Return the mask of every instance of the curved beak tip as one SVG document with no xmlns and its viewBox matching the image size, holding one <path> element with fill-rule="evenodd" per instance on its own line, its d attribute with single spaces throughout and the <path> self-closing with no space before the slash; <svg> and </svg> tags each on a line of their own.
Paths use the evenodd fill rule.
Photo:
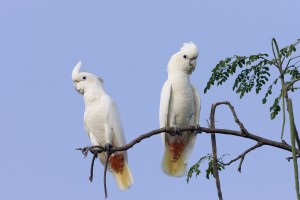
<svg viewBox="0 0 300 200">
<path fill-rule="evenodd" d="M 192 59 L 190 62 L 190 64 L 194 69 L 196 67 L 197 63 L 196 59 Z"/>
</svg>

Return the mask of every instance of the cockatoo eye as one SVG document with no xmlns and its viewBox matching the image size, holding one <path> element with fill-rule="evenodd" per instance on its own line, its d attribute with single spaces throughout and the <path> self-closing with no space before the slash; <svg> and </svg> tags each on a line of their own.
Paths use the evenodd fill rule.
<svg viewBox="0 0 300 200">
<path fill-rule="evenodd" d="M 188 55 L 183 55 L 183 59 L 184 57 L 186 60 L 187 56 Z"/>
<path fill-rule="evenodd" d="M 83 75 L 82 80 L 86 80 L 87 78 L 88 77 L 84 76 Z"/>
</svg>

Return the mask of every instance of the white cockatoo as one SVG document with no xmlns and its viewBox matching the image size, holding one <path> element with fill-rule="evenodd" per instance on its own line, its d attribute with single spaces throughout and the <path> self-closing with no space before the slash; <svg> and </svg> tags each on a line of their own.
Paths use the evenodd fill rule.
<svg viewBox="0 0 300 200">
<path fill-rule="evenodd" d="M 159 119 L 160 123 L 160 127 L 175 127 L 176 130 L 181 127 L 195 126 L 199 124 L 200 106 L 200 97 L 198 91 L 190 82 L 189 74 L 190 76 L 196 67 L 196 60 L 198 56 L 198 50 L 195 44 L 191 42 L 187 43 L 184 43 L 179 52 L 175 53 L 171 58 L 168 64 L 168 79 L 164 84 L 161 93 Z M 167 133 L 162 133 L 162 140 L 165 148 L 162 163 L 162 170 L 167 174 L 171 176 L 183 176 L 186 174 L 187 162 L 190 156 L 194 146 L 196 138 L 196 132 L 182 132 L 174 135 L 174 136 Z"/>
<path fill-rule="evenodd" d="M 107 95 L 103 87 L 103 80 L 100 78 L 90 73 L 84 72 L 80 72 L 81 62 L 80 60 L 72 72 L 72 79 L 74 82 L 75 88 L 84 98 L 85 107 L 84 118 L 84 126 L 92 144 L 92 145 L 111 146 L 122 146 L 126 144 L 120 117 L 116 104 L 111 97 Z M 112 154 L 109 160 L 109 164 L 108 168 L 113 174 L 116 180 L 118 187 L 122 190 L 128 189 L 133 183 L 133 179 L 128 164 L 126 151 L 122 152 L 117 152 Z M 107 155 L 105 152 L 97 155 L 104 166 L 105 164 Z"/>
</svg>

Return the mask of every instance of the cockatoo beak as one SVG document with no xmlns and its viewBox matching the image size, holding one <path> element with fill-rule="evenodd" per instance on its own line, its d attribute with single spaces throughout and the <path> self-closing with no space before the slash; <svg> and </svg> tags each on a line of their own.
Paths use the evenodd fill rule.
<svg viewBox="0 0 300 200">
<path fill-rule="evenodd" d="M 79 73 L 81 65 L 81 61 L 79 61 L 74 68 L 72 72 L 72 80 L 75 81 L 73 82 L 78 81 Z"/>
<path fill-rule="evenodd" d="M 194 59 L 191 59 L 189 63 L 190 65 L 190 69 L 188 73 L 191 74 L 193 74 L 191 73 L 195 70 L 197 63 L 196 58 L 192 58 Z"/>
<path fill-rule="evenodd" d="M 197 63 L 196 59 L 192 58 L 194 59 L 191 59 L 189 63 L 191 64 L 189 65 L 193 67 L 191 68 L 195 68 L 197 64 Z"/>
</svg>

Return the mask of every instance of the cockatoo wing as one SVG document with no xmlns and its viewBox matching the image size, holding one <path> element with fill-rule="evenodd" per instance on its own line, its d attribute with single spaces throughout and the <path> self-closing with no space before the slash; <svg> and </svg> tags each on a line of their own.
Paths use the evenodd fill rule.
<svg viewBox="0 0 300 200">
<path fill-rule="evenodd" d="M 105 109 L 106 117 L 106 127 L 107 125 L 110 130 L 107 130 L 111 132 L 112 136 L 108 136 L 108 137 L 112 137 L 112 139 L 115 139 L 116 144 L 114 144 L 111 142 L 114 142 L 109 140 L 109 141 L 112 145 L 121 146 L 125 145 L 126 143 L 121 119 L 119 114 L 118 109 L 115 103 L 112 99 L 112 98 L 107 95 L 103 95 L 102 99 L 104 106 L 103 106 L 106 110 Z"/>
<path fill-rule="evenodd" d="M 199 125 L 200 121 L 199 123 L 200 118 L 201 102 L 200 96 L 195 86 L 193 85 L 192 84 L 193 94 L 194 100 L 195 114 L 194 121 L 194 125 Z"/>
<path fill-rule="evenodd" d="M 160 105 L 159 115 L 160 127 L 161 128 L 165 127 L 169 125 L 168 123 L 169 109 L 170 106 L 169 106 L 171 94 L 171 87 L 172 89 L 170 82 L 166 81 L 164 84 L 161 92 Z M 165 133 L 161 133 L 163 145 L 165 145 Z"/>
<path fill-rule="evenodd" d="M 107 95 L 103 95 L 102 99 L 106 115 L 105 125 L 105 129 L 106 141 L 114 146 L 120 146 L 118 147 L 125 145 L 126 143 L 124 132 L 123 130 L 121 118 L 116 104 L 111 97 Z M 125 150 L 124 154 L 127 162 L 127 152 Z"/>
<path fill-rule="evenodd" d="M 194 117 L 190 123 L 190 125 L 196 126 L 199 125 L 200 113 L 200 107 L 201 109 L 200 100 L 200 96 L 196 88 L 192 85 L 193 92 L 194 106 L 195 110 L 194 115 Z M 193 150 L 195 144 L 196 138 L 196 133 L 192 133 L 188 135 L 188 137 L 189 145 L 187 145 L 183 154 L 185 155 L 185 162 L 186 164 Z"/>
<path fill-rule="evenodd" d="M 105 102 L 104 104 L 106 109 L 107 116 L 107 120 L 105 130 L 106 134 L 110 138 L 112 142 L 110 143 L 114 146 L 123 146 L 126 144 L 125 137 L 119 112 L 117 107 L 115 103 L 109 96 L 105 96 L 103 100 Z M 123 169 L 121 173 L 113 170 L 112 172 L 116 180 L 118 186 L 121 190 L 125 190 L 129 188 L 133 183 L 134 181 L 128 165 L 128 162 L 127 151 L 125 151 L 120 154 L 116 153 L 116 154 L 111 156 L 110 161 L 111 167 L 112 165 L 119 166 Z M 124 162 L 121 161 L 123 156 L 124 156 Z"/>
</svg>

